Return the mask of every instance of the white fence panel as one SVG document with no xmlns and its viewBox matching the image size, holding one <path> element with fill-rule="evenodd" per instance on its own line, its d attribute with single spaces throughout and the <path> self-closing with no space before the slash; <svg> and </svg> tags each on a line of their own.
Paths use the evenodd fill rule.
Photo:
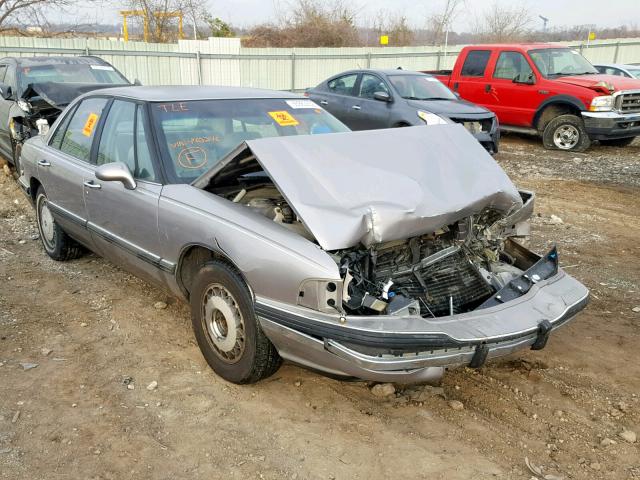
<svg viewBox="0 0 640 480">
<path fill-rule="evenodd" d="M 175 44 L 160 44 L 79 38 L 73 39 L 18 37 L 0 37 L 0 56 L 97 55 L 110 62 L 131 80 L 138 79 L 146 85 L 185 85 L 190 84 L 229 85 L 289 90 L 301 90 L 316 85 L 325 78 L 346 70 L 358 68 L 401 68 L 412 70 L 451 69 L 462 46 L 449 47 L 446 56 L 442 47 L 431 46 L 413 47 L 281 49 L 277 48 L 242 48 L 238 38 L 227 39 L 213 38 L 206 40 L 182 40 Z M 614 39 L 590 42 L 563 42 L 581 51 L 591 62 L 614 63 L 640 63 L 640 39 Z"/>
</svg>

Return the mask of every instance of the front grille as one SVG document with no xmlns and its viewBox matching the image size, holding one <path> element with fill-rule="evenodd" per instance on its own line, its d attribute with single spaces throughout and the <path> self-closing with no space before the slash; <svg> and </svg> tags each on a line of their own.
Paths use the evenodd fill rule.
<svg viewBox="0 0 640 480">
<path fill-rule="evenodd" d="M 623 93 L 619 95 L 616 101 L 616 109 L 622 113 L 640 113 L 640 91 L 637 92 Z"/>
<path fill-rule="evenodd" d="M 453 297 L 453 313 L 465 312 L 473 309 L 483 301 L 493 294 L 493 290 L 485 281 L 469 261 L 461 249 L 454 253 L 433 264 L 420 268 L 416 268 L 414 273 L 404 271 L 400 276 L 390 275 L 394 283 L 393 290 L 398 293 L 402 293 L 407 297 L 420 299 L 422 315 L 426 317 L 431 316 L 425 307 L 424 303 L 436 317 L 450 315 L 450 297 Z M 378 274 L 384 268 L 378 265 Z"/>
</svg>

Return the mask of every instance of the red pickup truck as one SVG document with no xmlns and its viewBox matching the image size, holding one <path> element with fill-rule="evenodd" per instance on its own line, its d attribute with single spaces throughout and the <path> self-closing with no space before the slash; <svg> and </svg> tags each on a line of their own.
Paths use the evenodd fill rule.
<svg viewBox="0 0 640 480">
<path fill-rule="evenodd" d="M 615 146 L 628 146 L 640 132 L 640 80 L 601 74 L 577 51 L 563 46 L 544 44 L 509 44 L 470 46 L 463 48 L 458 57 L 453 71 L 424 72 L 434 75 L 462 98 L 490 109 L 496 113 L 502 129 L 539 134 L 546 148 L 577 151 L 585 151 L 594 139 L 604 144 Z"/>
</svg>

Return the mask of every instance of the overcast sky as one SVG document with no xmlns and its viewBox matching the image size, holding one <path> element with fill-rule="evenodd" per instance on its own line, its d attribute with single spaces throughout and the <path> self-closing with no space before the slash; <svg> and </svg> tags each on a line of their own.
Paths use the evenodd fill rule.
<svg viewBox="0 0 640 480">
<path fill-rule="evenodd" d="M 523 0 L 535 18 L 532 26 L 541 25 L 538 14 L 550 18 L 549 27 L 570 25 L 595 24 L 600 27 L 613 27 L 623 25 L 640 26 L 640 0 L 533 0 Z M 279 11 L 285 10 L 292 0 L 202 0 L 210 6 L 211 13 L 237 26 L 245 27 L 275 19 Z M 422 26 L 428 14 L 438 11 L 444 4 L 446 0 L 348 0 L 346 3 L 355 7 L 358 13 L 358 24 L 365 24 L 381 10 L 405 15 L 414 27 Z M 86 21 L 106 23 L 120 23 L 118 12 L 121 8 L 116 1 L 108 1 L 103 8 L 83 12 Z M 471 19 L 492 3 L 490 0 L 466 0 L 466 10 L 461 12 L 453 26 L 456 31 L 469 30 Z M 518 0 L 498 0 L 506 5 L 513 4 Z M 316 0 L 322 3 L 326 0 Z"/>
</svg>

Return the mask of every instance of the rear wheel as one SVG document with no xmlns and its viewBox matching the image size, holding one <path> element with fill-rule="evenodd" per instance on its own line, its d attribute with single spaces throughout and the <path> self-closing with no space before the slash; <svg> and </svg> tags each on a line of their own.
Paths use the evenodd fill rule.
<svg viewBox="0 0 640 480">
<path fill-rule="evenodd" d="M 545 127 L 543 133 L 543 143 L 545 148 L 569 151 L 582 152 L 589 148 L 591 142 L 585 129 L 583 120 L 576 115 L 566 114 L 553 118 Z"/>
<path fill-rule="evenodd" d="M 223 261 L 213 261 L 205 264 L 196 275 L 190 295 L 190 299 L 193 329 L 199 346 L 208 364 L 219 376 L 231 382 L 241 384 L 254 383 L 275 373 L 281 364 L 281 359 L 273 345 L 261 329 L 253 308 L 253 302 L 246 284 L 238 273 Z"/>
<path fill-rule="evenodd" d="M 74 259 L 80 257 L 84 252 L 83 247 L 65 233 L 63 229 L 56 222 L 49 208 L 47 195 L 41 185 L 37 191 L 35 204 L 36 208 L 36 219 L 41 240 L 46 253 L 53 259 L 59 261 L 64 261 Z"/>
<path fill-rule="evenodd" d="M 600 143 L 605 146 L 618 147 L 618 148 L 625 147 L 629 146 L 635 139 L 637 137 L 630 137 L 626 138 L 606 140 L 601 140 Z"/>
</svg>

